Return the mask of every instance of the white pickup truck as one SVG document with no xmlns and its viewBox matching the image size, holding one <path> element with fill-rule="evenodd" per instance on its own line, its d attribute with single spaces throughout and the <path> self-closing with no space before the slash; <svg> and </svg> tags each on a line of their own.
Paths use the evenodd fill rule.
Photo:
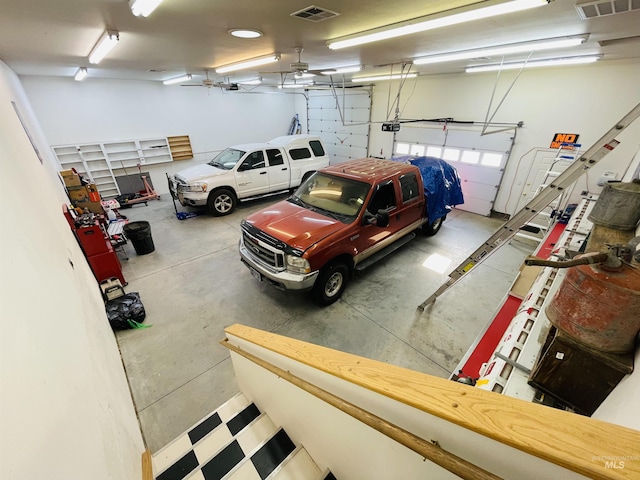
<svg viewBox="0 0 640 480">
<path fill-rule="evenodd" d="M 289 135 L 275 138 L 266 143 L 237 145 L 227 148 L 206 164 L 194 166 L 178 172 L 174 176 L 169 178 L 169 187 L 174 198 L 178 199 L 183 206 L 206 206 L 213 215 L 220 216 L 230 214 L 240 200 L 286 190 L 296 188 L 314 172 L 329 165 L 329 158 L 319 137 L 308 135 Z"/>
</svg>

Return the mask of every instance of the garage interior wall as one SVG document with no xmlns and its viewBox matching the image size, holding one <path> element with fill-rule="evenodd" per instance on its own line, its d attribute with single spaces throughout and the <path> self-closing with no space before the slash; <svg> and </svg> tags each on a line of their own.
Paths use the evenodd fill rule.
<svg viewBox="0 0 640 480">
<path fill-rule="evenodd" d="M 0 410 L 0 449 L 3 453 L 3 472 L 9 472 L 7 479 L 132 479 L 141 477 L 141 458 L 144 446 L 132 399 L 114 335 L 107 321 L 100 293 L 87 262 L 62 213 L 61 204 L 67 200 L 62 186 L 56 175 L 52 157 L 18 78 L 4 63 L 0 62 L 0 164 L 3 182 L 0 192 L 0 209 L 2 221 L 0 302 L 2 306 L 0 345 L 0 383 L 2 392 Z M 43 159 L 42 164 L 13 108 L 13 101 Z"/>
<path fill-rule="evenodd" d="M 590 147 L 640 102 L 640 89 L 637 82 L 640 77 L 640 64 L 604 62 L 586 66 L 539 69 L 528 69 L 522 72 L 493 119 L 494 122 L 511 123 L 524 122 L 524 127 L 518 129 L 513 149 L 494 206 L 495 211 L 508 214 L 514 213 L 533 155 L 531 150 L 537 147 L 548 148 L 555 133 L 577 133 L 583 150 Z M 400 94 L 400 119 L 426 119 L 451 117 L 459 121 L 476 121 L 482 123 L 486 116 L 494 87 L 496 91 L 490 111 L 491 116 L 516 77 L 518 71 L 503 71 L 499 77 L 494 73 L 425 76 L 407 80 Z M 587 189 L 584 174 L 576 183 L 575 191 L 578 195 L 583 189 L 598 194 L 602 188 L 597 186 L 597 180 L 605 170 L 616 171 L 618 180 L 622 178 L 626 166 L 630 164 L 640 145 L 640 121 L 636 121 L 616 138 L 622 142 L 589 173 Z M 398 81 L 380 83 L 374 90 L 371 121 L 378 122 L 394 118 L 395 107 L 390 109 L 389 98 L 393 99 L 398 94 Z M 369 155 L 391 157 L 394 133 L 382 131 L 379 123 L 371 125 Z"/>
<path fill-rule="evenodd" d="M 159 138 L 177 135 L 189 135 L 194 155 L 193 160 L 182 160 L 148 167 L 154 187 L 159 193 L 169 193 L 165 173 L 172 174 L 187 167 L 208 161 L 221 150 L 235 144 L 261 142 L 286 134 L 295 111 L 294 95 L 271 93 L 266 94 L 226 91 L 219 88 L 169 86 L 164 85 L 160 82 L 93 79 L 88 82 L 76 82 L 69 78 L 25 76 L 21 80 L 50 145 L 65 145 L 77 143 L 92 143 Z"/>
</svg>

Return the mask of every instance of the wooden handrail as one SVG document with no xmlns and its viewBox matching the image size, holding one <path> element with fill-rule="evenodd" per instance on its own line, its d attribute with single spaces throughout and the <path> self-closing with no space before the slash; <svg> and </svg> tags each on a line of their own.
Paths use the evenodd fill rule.
<svg viewBox="0 0 640 480">
<path fill-rule="evenodd" d="M 618 478 L 623 479 L 640 478 L 640 431 L 491 392 L 448 380 L 286 337 L 242 325 L 236 324 L 224 329 L 227 334 L 254 344 L 268 350 L 410 406 L 524 452 L 594 479 Z M 604 464 L 609 458 L 631 457 L 635 460 L 626 462 L 623 469 L 607 469 Z"/>
<path fill-rule="evenodd" d="M 231 344 L 226 340 L 219 342 L 224 346 L 289 382 L 353 417 L 359 421 L 371 427 L 436 464 L 464 479 L 473 480 L 500 480 L 500 478 L 473 464 L 443 449 L 438 446 L 419 437 L 373 414 L 294 375 Z"/>
</svg>

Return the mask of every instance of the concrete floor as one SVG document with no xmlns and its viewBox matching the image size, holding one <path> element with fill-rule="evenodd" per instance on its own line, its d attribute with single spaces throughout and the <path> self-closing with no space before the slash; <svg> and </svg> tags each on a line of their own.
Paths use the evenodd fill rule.
<svg viewBox="0 0 640 480">
<path fill-rule="evenodd" d="M 131 243 L 125 246 L 130 260 L 122 260 L 127 292 L 139 292 L 147 314 L 145 323 L 152 328 L 117 332 L 117 337 L 144 435 L 149 449 L 154 453 L 238 392 L 228 350 L 219 345 L 225 326 L 238 323 L 438 376 L 448 377 L 492 316 L 506 294 L 524 259 L 534 247 L 514 240 L 500 248 L 479 266 L 440 296 L 433 306 L 421 313 L 416 307 L 449 279 L 446 274 L 458 265 L 496 231 L 502 221 L 457 210 L 450 214 L 439 233 L 433 237 L 418 237 L 386 259 L 355 276 L 340 301 L 323 309 L 313 304 L 308 294 L 284 293 L 255 280 L 240 262 L 237 250 L 241 218 L 287 196 L 282 195 L 240 205 L 232 215 L 220 218 L 204 215 L 179 221 L 169 196 L 121 211 L 130 221 L 143 220 L 150 222 L 155 252 L 137 256 Z M 451 261 L 444 273 L 436 273 L 422 264 L 435 253 Z"/>
</svg>

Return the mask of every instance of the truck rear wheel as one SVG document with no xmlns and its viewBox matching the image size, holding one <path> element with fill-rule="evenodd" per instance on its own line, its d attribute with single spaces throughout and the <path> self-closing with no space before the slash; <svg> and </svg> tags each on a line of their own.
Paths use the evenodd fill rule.
<svg viewBox="0 0 640 480">
<path fill-rule="evenodd" d="M 425 236 L 434 236 L 440 229 L 443 223 L 446 218 L 446 214 L 445 216 L 438 218 L 434 222 L 430 223 L 425 223 L 422 227 L 422 231 Z"/>
<path fill-rule="evenodd" d="M 346 265 L 342 263 L 333 263 L 323 268 L 314 285 L 312 292 L 314 300 L 319 306 L 327 306 L 338 300 L 342 294 L 348 282 L 349 271 Z"/>
<path fill-rule="evenodd" d="M 215 216 L 222 216 L 230 214 L 235 208 L 237 200 L 233 191 L 224 188 L 215 191 L 210 194 L 207 201 L 208 210 Z"/>
</svg>

